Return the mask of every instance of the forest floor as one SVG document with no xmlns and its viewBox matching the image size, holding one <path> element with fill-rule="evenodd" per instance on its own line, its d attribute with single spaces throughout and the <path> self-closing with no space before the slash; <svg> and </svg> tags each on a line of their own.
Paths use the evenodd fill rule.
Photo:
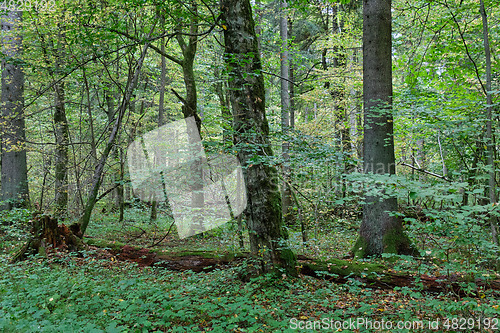
<svg viewBox="0 0 500 333">
<path fill-rule="evenodd" d="M 80 255 L 58 252 L 49 253 L 47 258 L 35 257 L 14 265 L 8 264 L 9 255 L 20 242 L 12 239 L 1 242 L 0 268 L 3 273 L 0 279 L 0 332 L 285 332 L 289 331 L 396 332 L 495 332 L 500 330 L 500 302 L 495 291 L 480 287 L 472 280 L 462 285 L 470 291 L 465 294 L 456 293 L 452 288 L 438 292 L 427 292 L 418 277 L 422 273 L 440 275 L 449 263 L 423 263 L 403 257 L 389 265 L 392 272 L 403 271 L 416 277 L 410 286 L 375 287 L 355 274 L 345 276 L 342 283 L 332 283 L 336 275 L 325 270 L 321 279 L 301 274 L 298 278 L 268 274 L 245 282 L 238 277 L 252 263 L 240 248 L 235 225 L 229 224 L 200 236 L 179 240 L 174 229 L 167 235 L 171 222 L 165 218 L 151 224 L 140 210 L 130 210 L 123 223 L 118 223 L 115 214 L 96 214 L 89 228 L 89 249 Z M 302 247 L 300 233 L 290 230 L 292 247 L 303 263 L 308 258 L 319 260 L 345 260 L 356 237 L 355 229 L 341 221 L 326 228 L 319 225 L 311 227 L 309 247 Z M 483 276 L 494 272 L 483 270 L 474 273 Z M 462 269 L 458 274 L 473 272 Z M 374 264 L 388 265 L 387 261 Z"/>
</svg>

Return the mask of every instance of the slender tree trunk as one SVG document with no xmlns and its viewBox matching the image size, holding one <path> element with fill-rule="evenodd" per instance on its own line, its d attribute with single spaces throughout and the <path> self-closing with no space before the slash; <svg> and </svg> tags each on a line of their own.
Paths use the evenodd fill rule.
<svg viewBox="0 0 500 333">
<path fill-rule="evenodd" d="M 289 127 L 292 131 L 295 127 L 295 111 L 296 107 L 295 94 L 295 73 L 293 60 L 293 56 L 289 55 L 288 59 L 289 63 L 289 95 L 290 101 L 289 116 L 290 120 Z M 288 36 L 292 36 L 291 38 L 293 39 L 293 20 L 288 16 Z"/>
<path fill-rule="evenodd" d="M 150 43 L 146 43 L 142 51 L 142 53 L 137 63 L 133 76 L 129 78 L 126 91 L 122 99 L 121 104 L 118 109 L 118 113 L 111 131 L 108 141 L 93 175 L 92 182 L 84 212 L 78 223 L 78 226 L 81 231 L 81 235 L 84 235 L 90 221 L 91 215 L 96 202 L 98 193 L 102 180 L 105 164 L 120 130 L 124 115 L 132 97 L 133 92 L 136 86 L 146 53 Z"/>
<path fill-rule="evenodd" d="M 391 50 L 391 0 L 363 0 L 363 91 L 365 119 L 364 124 L 364 171 L 368 174 L 395 174 L 395 164 L 392 109 L 392 73 Z M 411 253 L 412 249 L 408 239 L 403 232 L 401 220 L 391 214 L 397 211 L 398 206 L 396 197 L 387 198 L 376 196 L 366 196 L 363 211 L 363 218 L 359 233 L 359 237 L 353 249 L 355 257 L 363 257 L 385 253 Z"/>
<path fill-rule="evenodd" d="M 22 16 L 22 11 L 12 11 L 1 17 L 1 29 L 5 36 L 2 42 L 2 51 L 6 57 L 2 60 L 1 95 L 2 122 L 1 159 L 1 192 L 2 208 L 7 210 L 16 207 L 29 207 L 29 195 L 27 175 L 27 165 L 25 141 L 24 98 L 24 74 L 22 66 L 16 61 L 20 57 L 22 49 L 22 38 L 18 31 Z"/>
<path fill-rule="evenodd" d="M 215 81 L 214 88 L 220 104 L 223 132 L 223 143 L 226 148 L 232 146 L 232 116 L 230 107 L 230 103 L 227 97 L 227 93 L 225 91 L 225 86 L 222 79 L 219 69 L 215 65 L 214 73 Z"/>
<path fill-rule="evenodd" d="M 249 0 L 221 0 L 220 5 L 224 27 L 225 53 L 225 58 L 229 71 L 229 86 L 231 93 L 231 103 L 233 111 L 233 124 L 235 133 L 234 142 L 239 149 L 238 156 L 243 168 L 248 200 L 246 211 L 246 219 L 249 231 L 251 253 L 261 259 L 261 266 L 257 268 L 258 272 L 265 272 L 272 271 L 277 265 L 285 268 L 289 274 L 296 274 L 294 253 L 286 246 L 288 236 L 283 228 L 282 222 L 281 199 L 277 183 L 277 170 L 273 167 L 261 162 L 254 163 L 256 155 L 266 158 L 272 154 L 269 138 L 269 128 L 265 113 L 265 92 L 260 55 L 251 6 Z M 247 144 L 253 149 L 244 149 Z"/>
<path fill-rule="evenodd" d="M 55 95 L 55 104 L 53 120 L 54 120 L 54 129 L 56 145 L 55 172 L 55 194 L 56 216 L 63 217 L 66 215 L 68 203 L 68 165 L 69 161 L 68 156 L 69 128 L 66 115 L 65 92 L 64 81 L 57 81 L 53 74 Z M 55 54 L 55 59 L 56 73 L 60 71 L 60 68 L 65 60 L 65 53 L 63 36 L 59 33 L 57 49 L 54 50 Z"/>
<path fill-rule="evenodd" d="M 290 173 L 289 143 L 287 137 L 289 133 L 290 123 L 290 102 L 289 75 L 290 71 L 289 58 L 288 33 L 288 20 L 287 9 L 288 5 L 286 0 L 281 0 L 280 5 L 280 34 L 282 43 L 281 48 L 281 62 L 280 64 L 281 74 L 281 127 L 284 140 L 282 143 L 282 149 L 283 165 L 282 170 L 283 174 L 282 191 L 282 213 L 286 224 L 291 224 L 292 201 L 291 190 L 289 184 L 291 180 Z"/>
<path fill-rule="evenodd" d="M 159 95 L 158 118 L 158 127 L 164 126 L 166 122 L 165 120 L 164 101 L 165 97 L 166 77 L 166 60 L 164 54 L 161 57 L 161 62 L 160 85 L 159 89 L 160 97 Z M 157 218 L 158 198 L 155 197 L 152 203 L 150 218 L 151 221 L 155 221 Z M 158 158 L 157 165 L 164 165 L 165 161 L 165 157 L 159 151 L 155 153 L 155 158 Z M 165 38 L 160 39 L 160 49 L 162 53 L 165 53 Z M 163 28 L 164 25 L 164 17 L 160 15 L 160 23 Z"/>
<path fill-rule="evenodd" d="M 189 185 L 192 193 L 191 203 L 191 207 L 193 211 L 193 220 L 191 224 L 191 233 L 196 234 L 205 231 L 203 215 L 204 200 L 204 185 L 202 164 L 202 160 L 199 156 L 202 148 L 201 143 L 197 141 L 201 136 L 201 119 L 197 112 L 197 95 L 196 82 L 194 72 L 194 62 L 196 54 L 198 41 L 197 37 L 198 31 L 198 22 L 196 17 L 193 17 L 190 26 L 188 43 L 186 43 L 182 34 L 178 33 L 176 37 L 183 55 L 182 68 L 186 92 L 186 96 L 182 100 L 183 104 L 182 111 L 185 118 L 194 117 L 196 124 L 198 133 L 193 133 L 189 125 L 188 128 L 188 138 L 192 153 L 194 157 L 191 166 L 191 172 L 192 178 Z M 197 6 L 194 1 L 191 6 L 191 11 L 197 14 Z"/>
<path fill-rule="evenodd" d="M 330 81 L 326 81 L 324 86 L 329 92 L 334 104 L 336 128 L 340 128 L 339 133 L 341 145 L 341 149 L 343 153 L 343 173 L 346 174 L 353 171 L 350 162 L 352 155 L 350 133 L 350 123 L 346 105 L 345 87 L 343 83 L 334 82 L 333 87 Z M 331 58 L 333 67 L 336 68 L 345 70 L 347 65 L 347 61 L 344 48 L 338 46 L 334 46 Z M 341 20 L 339 25 L 339 7 L 337 4 L 333 4 L 331 9 L 332 15 L 331 19 L 332 23 L 332 27 L 331 28 L 332 34 L 337 34 L 341 31 L 343 24 Z M 322 64 L 323 70 L 328 71 L 327 59 L 328 49 L 324 48 L 322 54 Z M 342 191 L 338 194 L 345 198 L 346 194 L 347 188 L 344 176 L 338 181 L 342 183 L 341 187 Z M 329 14 L 326 21 L 326 30 L 329 31 Z"/>
<path fill-rule="evenodd" d="M 56 212 L 59 217 L 64 216 L 67 210 L 68 200 L 68 154 L 69 132 L 65 106 L 65 98 L 64 85 L 61 83 L 56 83 L 54 87 L 55 89 L 55 99 L 54 122 L 56 145 L 55 172 L 55 198 Z"/>
<path fill-rule="evenodd" d="M 164 102 L 165 98 L 166 78 L 166 60 L 164 55 L 161 55 L 161 66 L 160 81 L 159 94 L 158 122 L 158 126 L 160 127 L 166 124 L 165 115 Z M 161 43 L 160 48 L 162 53 L 165 53 L 165 37 L 160 40 Z M 160 20 L 163 27 L 164 21 L 163 15 Z"/>
<path fill-rule="evenodd" d="M 487 147 L 487 164 L 489 168 L 489 194 L 490 204 L 494 205 L 497 203 L 496 192 L 496 177 L 494 155 L 495 149 L 493 137 L 492 125 L 493 121 L 492 117 L 493 109 L 493 104 L 491 92 L 492 88 L 492 80 L 491 57 L 488 29 L 488 23 L 487 16 L 484 4 L 484 0 L 480 0 L 480 13 L 482 18 L 484 47 L 486 64 L 486 84 L 485 88 L 486 92 L 487 104 L 486 109 L 487 121 L 486 125 L 487 129 L 486 133 Z M 497 217 L 492 215 L 490 218 L 490 224 L 493 241 L 497 245 L 499 244 L 498 235 Z"/>
<path fill-rule="evenodd" d="M 111 124 L 113 124 L 115 116 L 115 104 L 114 102 L 115 98 L 115 94 L 109 90 L 105 90 L 104 92 L 106 103 L 107 108 L 106 112 L 107 114 L 110 133 L 112 129 Z M 115 188 L 111 193 L 112 211 L 119 207 L 118 188 Z M 105 176 L 109 176 L 109 183 L 110 181 L 109 187 L 114 187 L 120 176 L 113 169 Z M 117 160 L 118 154 L 117 147 L 114 145 L 110 153 L 113 158 Z"/>
</svg>

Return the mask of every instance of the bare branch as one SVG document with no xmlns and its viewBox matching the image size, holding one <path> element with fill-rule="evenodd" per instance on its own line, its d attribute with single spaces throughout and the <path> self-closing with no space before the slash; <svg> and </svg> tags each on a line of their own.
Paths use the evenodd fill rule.
<svg viewBox="0 0 500 333">
<path fill-rule="evenodd" d="M 416 167 L 413 165 L 408 164 L 404 162 L 399 163 L 399 164 L 404 166 L 409 167 L 419 172 L 427 174 L 449 182 L 451 182 L 452 181 L 445 176 L 437 174 L 421 168 Z"/>
</svg>

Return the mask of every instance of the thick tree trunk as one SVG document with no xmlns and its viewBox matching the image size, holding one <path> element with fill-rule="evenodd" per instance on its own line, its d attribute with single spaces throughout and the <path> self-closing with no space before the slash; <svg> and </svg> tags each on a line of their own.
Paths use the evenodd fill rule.
<svg viewBox="0 0 500 333">
<path fill-rule="evenodd" d="M 364 172 L 368 174 L 395 174 L 395 161 L 393 132 L 392 101 L 391 22 L 391 0 L 364 0 L 363 15 L 363 71 L 364 125 Z M 404 233 L 400 219 L 390 214 L 397 211 L 398 206 L 396 197 L 387 198 L 376 196 L 366 196 L 363 211 L 363 218 L 359 233 L 359 238 L 353 249 L 355 256 L 363 257 L 385 253 L 411 253 L 412 249 L 409 240 Z"/>
<path fill-rule="evenodd" d="M 2 51 L 6 57 L 2 60 L 1 97 L 2 118 L 1 147 L 1 197 L 3 209 L 10 209 L 14 207 L 29 207 L 29 196 L 27 174 L 27 166 L 25 142 L 25 123 L 23 110 L 24 106 L 24 74 L 22 66 L 15 62 L 21 53 L 22 39 L 17 30 L 23 13 L 19 11 L 13 11 L 1 18 L 1 29 L 5 36 L 2 41 Z"/>
<path fill-rule="evenodd" d="M 296 274 L 295 265 L 296 260 L 294 254 L 286 245 L 287 235 L 283 228 L 282 222 L 281 199 L 277 183 L 277 169 L 262 162 L 255 162 L 259 157 L 266 158 L 272 154 L 269 138 L 269 128 L 265 113 L 265 94 L 260 57 L 251 6 L 249 0 L 221 0 L 222 23 L 224 28 L 225 52 L 225 58 L 229 71 L 229 87 L 231 91 L 231 103 L 233 111 L 233 123 L 235 134 L 234 138 L 235 146 L 239 148 L 238 156 L 243 168 L 248 200 L 246 211 L 246 218 L 249 231 L 250 247 L 252 254 L 260 259 L 261 266 L 257 267 L 258 273 L 272 271 L 278 266 L 285 268 L 289 274 Z"/>
</svg>

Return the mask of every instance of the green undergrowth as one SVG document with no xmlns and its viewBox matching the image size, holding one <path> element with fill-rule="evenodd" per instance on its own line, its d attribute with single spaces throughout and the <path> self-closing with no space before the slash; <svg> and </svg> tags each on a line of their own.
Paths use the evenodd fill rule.
<svg viewBox="0 0 500 333">
<path fill-rule="evenodd" d="M 342 325 L 341 332 L 409 332 L 428 331 L 414 326 L 440 320 L 440 329 L 431 330 L 437 332 L 453 331 L 452 326 L 444 329 L 445 319 L 462 318 L 479 318 L 492 327 L 495 319 L 500 317 L 500 301 L 489 291 L 478 289 L 473 282 L 476 277 L 498 279 L 495 274 L 479 264 L 464 264 L 462 259 L 452 257 L 448 260 L 434 249 L 424 251 L 422 259 L 399 256 L 387 262 L 387 258 L 354 261 L 338 259 L 346 255 L 356 239 L 356 233 L 338 229 L 325 230 L 318 226 L 318 231 L 311 227 L 308 243 L 302 245 L 300 232 L 289 230 L 291 247 L 296 253 L 315 259 L 307 264 L 327 279 L 318 279 L 306 276 L 291 278 L 281 274 L 267 275 L 242 282 L 239 278 L 252 263 L 251 259 L 238 260 L 228 267 L 210 272 L 194 273 L 190 271 L 176 272 L 157 267 L 140 268 L 133 264 L 110 259 L 98 260 L 90 250 L 78 256 L 69 254 L 53 256 L 48 259 L 35 258 L 13 265 L 7 263 L 11 247 L 25 239 L 22 229 L 7 228 L 1 238 L 0 271 L 0 332 L 289 332 L 338 331 L 338 325 Z M 113 214 L 95 214 L 95 225 L 85 240 L 89 244 L 117 250 L 126 244 L 135 248 L 149 248 L 153 242 L 168 231 L 169 223 L 151 222 L 133 210 L 126 213 L 127 222 L 117 223 Z M 175 229 L 159 244 L 150 248 L 160 256 L 178 256 L 197 255 L 220 258 L 228 254 L 241 253 L 234 225 L 228 224 L 200 235 L 181 240 L 176 236 Z M 473 277 L 466 282 L 470 297 L 464 297 L 445 290 L 439 294 L 425 293 L 417 278 L 412 286 L 382 290 L 369 288 L 371 276 L 384 278 L 384 270 L 390 264 L 391 273 L 424 274 L 439 276 L 463 273 Z M 412 328 L 391 329 L 374 329 L 370 324 L 383 322 L 413 324 Z M 344 276 L 341 285 L 327 280 L 337 275 Z M 244 246 L 248 248 L 248 237 Z"/>
<path fill-rule="evenodd" d="M 332 325 L 360 320 L 371 321 L 425 321 L 448 317 L 486 317 L 491 318 L 500 316 L 499 301 L 487 293 L 478 299 L 466 298 L 458 299 L 450 295 L 428 295 L 409 288 L 386 291 L 367 288 L 354 279 L 350 279 L 344 285 L 306 277 L 293 279 L 282 276 L 265 275 L 245 283 L 236 278 L 240 266 L 208 273 L 173 272 L 159 268 L 140 268 L 129 264 L 96 260 L 89 255 L 84 258 L 66 257 L 62 259 L 42 260 L 34 258 L 16 265 L 0 264 L 3 272 L 0 283 L 0 332 L 7 332 L 269 332 L 294 332 L 298 327 L 309 328 L 299 331 L 315 331 L 311 325 Z M 362 325 L 355 329 L 345 328 L 341 332 L 378 332 Z M 414 332 L 402 329 L 398 332 Z"/>
</svg>

